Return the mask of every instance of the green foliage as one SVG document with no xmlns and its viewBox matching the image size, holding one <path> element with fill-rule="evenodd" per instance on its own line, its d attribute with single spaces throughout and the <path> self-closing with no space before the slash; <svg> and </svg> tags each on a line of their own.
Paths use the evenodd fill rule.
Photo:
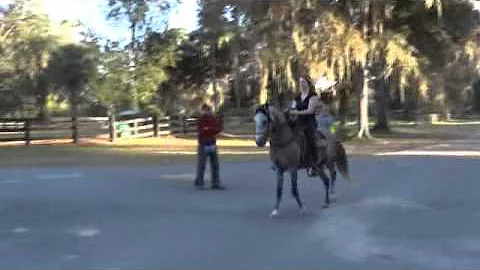
<svg viewBox="0 0 480 270">
<path fill-rule="evenodd" d="M 78 98 L 85 94 L 86 87 L 90 82 L 94 80 L 97 70 L 97 66 L 98 62 L 96 49 L 94 48 L 83 45 L 73 45 L 66 45 L 61 47 L 52 54 L 48 65 L 50 81 L 55 85 L 56 89 L 64 92 L 68 96 L 71 101 L 78 101 Z"/>
<path fill-rule="evenodd" d="M 6 102 L 13 106 L 5 106 L 9 112 L 13 112 L 17 110 L 21 110 L 27 106 L 32 108 L 42 118 L 46 116 L 47 104 L 47 98 L 51 90 L 49 84 L 46 72 L 47 63 L 52 52 L 61 44 L 69 41 L 69 37 L 72 32 L 73 28 L 69 27 L 68 23 L 61 25 L 57 25 L 49 21 L 47 15 L 39 11 L 39 7 L 34 0 L 16 0 L 4 10 L 2 12 L 0 18 L 0 55 L 2 58 L 2 64 L 0 64 L 0 73 L 7 74 L 13 74 L 0 82 L 7 94 L 0 97 L 0 101 L 5 96 Z"/>
<path fill-rule="evenodd" d="M 91 85 L 92 91 L 89 92 L 91 99 L 100 104 L 107 107 L 111 106 L 122 107 L 122 105 L 130 103 L 128 89 L 128 80 L 129 76 L 128 69 L 129 62 L 128 53 L 121 50 L 113 44 L 110 43 L 105 46 L 104 52 L 99 55 L 99 71 Z"/>
<path fill-rule="evenodd" d="M 60 115 L 64 116 L 68 115 L 68 111 L 70 110 L 70 106 L 67 100 L 62 98 L 58 95 L 54 94 L 50 94 L 48 97 L 47 102 L 47 106 L 48 110 L 51 115 Z"/>
</svg>

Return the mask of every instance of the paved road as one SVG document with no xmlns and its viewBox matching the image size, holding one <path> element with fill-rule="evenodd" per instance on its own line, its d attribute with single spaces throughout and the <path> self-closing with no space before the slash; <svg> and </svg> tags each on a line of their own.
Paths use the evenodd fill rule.
<svg viewBox="0 0 480 270">
<path fill-rule="evenodd" d="M 362 184 L 354 189 L 341 180 L 338 185 L 339 201 L 332 209 L 322 210 L 323 189 L 319 180 L 302 178 L 300 193 L 311 211 L 302 219 L 288 191 L 282 206 L 282 216 L 277 220 L 270 219 L 269 214 L 274 201 L 274 178 L 266 163 L 250 163 L 222 164 L 222 175 L 228 191 L 197 191 L 192 188 L 192 166 L 184 165 L 151 168 L 88 168 L 0 169 L 0 268 L 5 269 L 154 268 L 161 269 L 274 269 L 363 268 L 440 268 L 480 266 L 480 183 L 478 175 L 480 160 L 442 157 L 356 157 L 351 160 L 352 173 Z"/>
</svg>

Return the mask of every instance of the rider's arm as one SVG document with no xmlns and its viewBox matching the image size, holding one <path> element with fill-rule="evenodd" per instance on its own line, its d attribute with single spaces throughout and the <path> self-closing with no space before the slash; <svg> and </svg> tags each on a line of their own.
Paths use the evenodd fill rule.
<svg viewBox="0 0 480 270">
<path fill-rule="evenodd" d="M 292 114 L 299 115 L 308 115 L 315 114 L 316 107 L 318 106 L 319 102 L 317 97 L 316 96 L 312 96 L 309 101 L 309 105 L 307 109 L 305 110 L 298 111 L 298 110 L 292 112 Z"/>
</svg>

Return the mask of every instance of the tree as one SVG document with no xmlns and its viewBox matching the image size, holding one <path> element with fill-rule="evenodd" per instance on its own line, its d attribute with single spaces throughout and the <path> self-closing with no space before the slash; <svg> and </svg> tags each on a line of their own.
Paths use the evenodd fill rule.
<svg viewBox="0 0 480 270">
<path fill-rule="evenodd" d="M 106 43 L 104 50 L 99 57 L 99 70 L 91 88 L 93 90 L 89 92 L 91 98 L 103 106 L 110 109 L 120 108 L 121 107 L 130 105 L 130 96 L 128 92 L 128 71 L 129 59 L 127 53 L 117 48 L 116 44 Z"/>
<path fill-rule="evenodd" d="M 71 32 L 72 28 L 66 28 L 62 25 L 58 26 L 50 21 L 45 13 L 44 15 L 36 4 L 36 1 L 26 0 L 16 0 L 11 4 L 2 12 L 0 28 L 0 55 L 2 56 L 3 70 L 8 73 L 8 72 L 16 74 L 15 78 L 23 82 L 15 82 L 10 79 L 9 90 L 10 94 L 16 95 L 21 102 L 17 107 L 28 105 L 33 107 L 38 118 L 45 120 L 48 114 L 47 105 L 47 99 L 50 92 L 49 84 L 46 74 L 46 68 L 50 54 L 61 42 L 69 42 L 68 36 Z"/>
<path fill-rule="evenodd" d="M 132 108 L 138 108 L 139 104 L 139 98 L 137 90 L 137 75 L 136 70 L 139 60 L 139 49 L 138 32 L 145 30 L 148 20 L 147 14 L 151 9 L 152 5 L 157 5 L 161 12 L 167 11 L 173 3 L 178 2 L 174 0 L 108 0 L 108 3 L 110 10 L 107 16 L 108 19 L 120 20 L 126 17 L 129 23 L 130 35 L 130 43 L 128 47 L 130 55 L 130 68 L 131 76 L 129 85 L 133 99 L 132 100 Z"/>
<path fill-rule="evenodd" d="M 96 57 L 97 54 L 94 48 L 83 45 L 73 45 L 66 45 L 61 47 L 53 53 L 48 65 L 49 71 L 49 77 L 56 87 L 66 95 L 70 101 L 73 126 L 74 131 L 77 131 L 78 117 L 78 108 L 81 98 L 84 94 L 87 86 L 95 77 L 98 65 Z M 73 133 L 73 139 L 75 143 L 79 140 L 78 132 Z"/>
<path fill-rule="evenodd" d="M 210 34 L 200 29 L 189 34 L 176 48 L 175 58 L 175 63 L 164 68 L 167 73 L 168 80 L 163 82 L 158 89 L 158 103 L 162 111 L 170 114 L 195 112 L 197 104 L 205 102 L 210 102 L 209 97 L 212 93 L 210 92 L 212 84 L 212 72 L 213 70 L 210 49 L 206 44 L 209 44 L 211 38 Z M 216 68 L 215 80 L 219 79 L 219 86 L 225 86 L 223 83 L 231 73 L 231 51 L 229 46 L 217 47 L 215 55 Z M 171 44 L 166 40 L 160 41 L 156 45 L 164 50 L 170 46 L 161 44 Z M 164 57 L 167 57 L 168 53 L 163 53 Z"/>
<path fill-rule="evenodd" d="M 295 78 L 299 73 L 307 72 L 315 78 L 324 75 L 339 82 L 337 92 L 341 92 L 341 108 L 358 107 L 360 127 L 357 136 L 370 138 L 369 117 L 369 107 L 374 104 L 376 115 L 376 130 L 389 131 L 388 112 L 394 105 L 398 105 L 410 116 L 414 116 L 420 108 L 427 109 L 432 95 L 444 94 L 447 102 L 465 105 L 465 96 L 469 95 L 468 86 L 475 77 L 479 55 L 472 39 L 472 29 L 478 26 L 478 14 L 473 12 L 471 2 L 466 0 L 443 1 L 439 0 L 365 1 L 348 0 L 306 1 L 202 0 L 200 15 L 202 27 L 215 30 L 215 42 L 228 35 L 232 41 L 242 34 L 251 45 L 247 48 L 249 55 L 255 55 L 257 60 L 255 67 L 261 89 L 258 97 L 261 103 L 295 85 Z M 356 87 L 358 97 L 353 96 L 354 106 L 348 106 L 351 89 Z M 236 53 L 232 53 L 233 66 L 237 67 Z M 375 100 L 370 100 L 370 94 L 375 94 Z M 234 94 L 239 92 L 234 83 Z M 238 72 L 234 72 L 234 78 L 238 78 Z M 233 46 L 232 51 L 239 51 Z M 440 80 L 436 78 L 449 78 Z"/>
<path fill-rule="evenodd" d="M 138 64 L 137 76 L 138 80 L 138 91 L 139 95 L 138 100 L 143 107 L 149 107 L 153 110 L 155 106 L 152 103 L 158 95 L 160 85 L 168 79 L 169 77 L 168 69 L 174 68 L 179 57 L 179 48 L 187 36 L 183 30 L 179 29 L 169 29 L 161 33 L 151 32 L 145 39 L 142 52 L 143 57 Z"/>
</svg>

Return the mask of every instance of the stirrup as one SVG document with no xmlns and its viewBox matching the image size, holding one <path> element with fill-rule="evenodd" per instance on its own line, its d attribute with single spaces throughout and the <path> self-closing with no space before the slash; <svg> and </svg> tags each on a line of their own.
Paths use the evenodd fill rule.
<svg viewBox="0 0 480 270">
<path fill-rule="evenodd" d="M 307 175 L 310 177 L 318 176 L 318 174 L 317 170 L 311 167 L 307 169 Z"/>
<path fill-rule="evenodd" d="M 319 174 L 318 175 L 318 170 L 319 170 L 317 166 L 311 166 L 307 167 L 307 175 L 310 177 L 318 176 Z"/>
</svg>

